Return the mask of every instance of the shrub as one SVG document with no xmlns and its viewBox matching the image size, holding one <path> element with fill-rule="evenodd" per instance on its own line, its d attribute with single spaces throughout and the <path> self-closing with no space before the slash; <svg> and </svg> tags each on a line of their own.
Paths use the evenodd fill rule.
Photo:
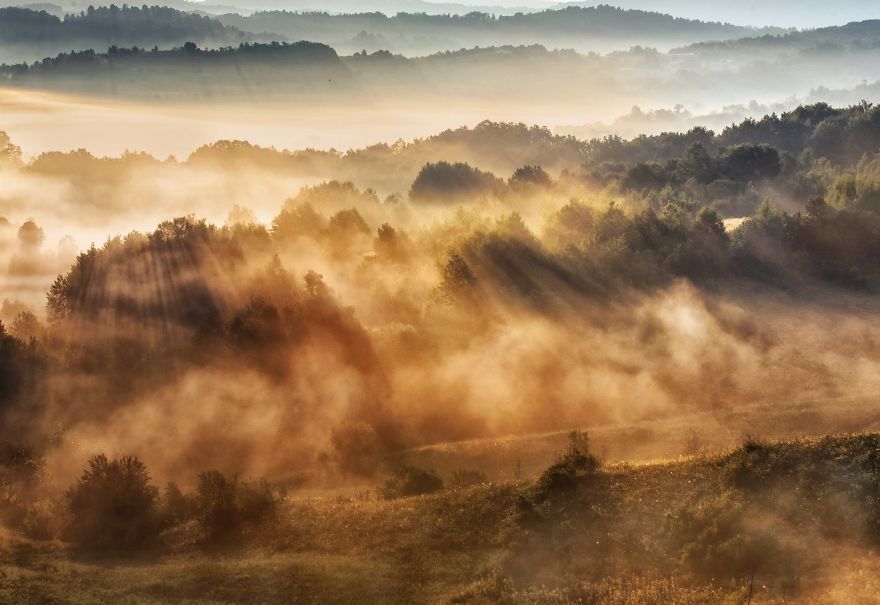
<svg viewBox="0 0 880 605">
<path fill-rule="evenodd" d="M 255 526 L 277 513 L 278 499 L 265 481 L 255 484 L 241 482 L 237 476 L 227 477 L 219 471 L 213 470 L 201 473 L 194 503 L 196 517 L 207 533 L 209 542 L 218 542 L 231 540 L 239 536 L 247 526 Z"/>
<path fill-rule="evenodd" d="M 547 469 L 542 474 L 538 482 L 538 495 L 545 498 L 555 494 L 570 492 L 594 477 L 600 468 L 600 461 L 594 456 L 589 453 L 589 439 L 586 433 L 579 431 L 572 431 L 569 435 L 569 442 L 568 451 Z"/>
<path fill-rule="evenodd" d="M 773 462 L 775 458 L 773 447 L 751 436 L 746 436 L 743 441 L 743 445 L 730 458 L 726 472 L 726 479 L 731 486 L 746 490 L 756 490 L 769 487 L 773 483 L 774 475 L 774 467 Z"/>
<path fill-rule="evenodd" d="M 80 546 L 92 550 L 127 550 L 147 546 L 156 540 L 159 527 L 156 506 L 158 490 L 150 484 L 150 477 L 144 464 L 135 457 L 128 456 L 110 460 L 102 454 L 93 457 L 78 482 L 67 491 L 66 496 L 71 520 L 67 532 L 71 539 Z"/>
<path fill-rule="evenodd" d="M 443 488 L 443 481 L 435 471 L 409 466 L 403 466 L 395 471 L 392 477 L 388 479 L 379 491 L 381 497 L 391 499 L 426 494 L 438 491 Z"/>
<path fill-rule="evenodd" d="M 719 578 L 746 577 L 757 572 L 791 576 L 798 569 L 807 569 L 810 564 L 808 552 L 792 533 L 792 527 L 762 507 L 748 504 L 741 494 L 734 491 L 725 491 L 714 496 L 686 504 L 678 511 L 669 516 L 667 530 L 678 550 L 681 566 L 703 576 Z"/>
</svg>

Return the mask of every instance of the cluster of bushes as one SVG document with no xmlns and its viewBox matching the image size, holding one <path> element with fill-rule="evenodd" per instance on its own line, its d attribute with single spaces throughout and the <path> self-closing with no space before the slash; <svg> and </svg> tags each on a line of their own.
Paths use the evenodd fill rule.
<svg viewBox="0 0 880 605">
<path fill-rule="evenodd" d="M 175 484 L 169 484 L 162 496 L 154 485 L 144 464 L 135 457 L 108 458 L 102 454 L 92 458 L 82 476 L 65 494 L 68 518 L 63 535 L 81 548 L 93 551 L 128 551 L 159 547 L 163 530 L 191 521 L 197 522 L 207 545 L 229 544 L 241 538 L 245 531 L 266 522 L 277 513 L 279 498 L 266 482 L 248 483 L 215 470 L 199 474 L 197 489 L 191 494 L 183 494 Z"/>
<path fill-rule="evenodd" d="M 264 480 L 251 482 L 213 470 L 199 473 L 196 488 L 190 493 L 183 492 L 174 482 L 169 482 L 161 492 L 154 484 L 144 463 L 134 456 L 110 458 L 102 454 L 92 457 L 79 480 L 64 492 L 63 509 L 49 512 L 36 505 L 32 489 L 40 479 L 41 459 L 33 449 L 7 444 L 0 448 L 0 521 L 9 526 L 19 528 L 35 539 L 65 538 L 82 550 L 92 552 L 131 552 L 162 548 L 166 531 L 190 526 L 197 529 L 197 541 L 208 547 L 233 545 L 277 516 L 280 509 L 280 495 Z M 380 498 L 393 499 L 428 494 L 444 489 L 444 482 L 436 472 L 411 466 L 399 467 L 378 491 Z M 451 476 L 447 485 L 453 488 L 464 488 L 489 482 L 484 474 L 476 470 L 458 469 Z"/>
<path fill-rule="evenodd" d="M 579 431 L 572 431 L 569 435 L 569 442 L 567 451 L 556 461 L 542 473 L 537 484 L 537 495 L 541 501 L 555 496 L 568 494 L 593 480 L 601 467 L 601 463 L 589 450 L 589 438 L 586 432 Z"/>
</svg>

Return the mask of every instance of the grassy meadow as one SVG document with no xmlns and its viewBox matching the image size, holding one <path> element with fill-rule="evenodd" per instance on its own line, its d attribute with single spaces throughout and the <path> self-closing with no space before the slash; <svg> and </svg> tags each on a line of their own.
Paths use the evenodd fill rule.
<svg viewBox="0 0 880 605">
<path fill-rule="evenodd" d="M 871 433 L 773 442 L 746 441 L 742 447 L 719 454 L 702 454 L 661 463 L 611 464 L 593 470 L 577 461 L 586 452 L 570 450 L 537 479 L 489 483 L 388 500 L 369 490 L 349 496 L 284 498 L 274 518 L 249 528 L 233 543 L 209 545 L 194 521 L 167 530 L 154 551 L 135 554 L 84 555 L 64 542 L 31 540 L 7 531 L 0 542 L 0 602 L 9 603 L 554 603 L 873 603 L 880 585 L 877 546 L 880 536 L 880 435 Z"/>
</svg>

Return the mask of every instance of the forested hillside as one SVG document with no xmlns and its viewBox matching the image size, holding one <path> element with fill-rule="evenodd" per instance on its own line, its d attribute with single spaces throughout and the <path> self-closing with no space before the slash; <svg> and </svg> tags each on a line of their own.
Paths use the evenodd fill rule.
<svg viewBox="0 0 880 605">
<path fill-rule="evenodd" d="M 212 18 L 163 6 L 111 6 L 91 7 L 81 13 L 66 14 L 62 19 L 46 12 L 14 7 L 0 8 L 0 60 L 8 62 L 25 60 L 30 62 L 73 50 L 99 49 L 104 50 L 111 46 L 128 47 L 180 46 L 189 40 L 204 46 L 218 46 L 235 45 L 254 38 L 232 27 L 224 25 Z"/>
</svg>

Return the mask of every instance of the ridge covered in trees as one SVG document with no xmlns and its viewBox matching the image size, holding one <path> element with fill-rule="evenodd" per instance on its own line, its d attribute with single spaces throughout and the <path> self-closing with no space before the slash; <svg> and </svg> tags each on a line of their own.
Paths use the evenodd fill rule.
<svg viewBox="0 0 880 605">
<path fill-rule="evenodd" d="M 225 25 L 210 17 L 163 6 L 119 6 L 111 4 L 107 6 L 92 7 L 78 13 L 69 13 L 60 18 L 47 12 L 15 7 L 0 8 L 0 57 L 6 60 L 13 59 L 35 60 L 64 51 L 97 48 L 142 46 L 151 47 L 179 46 L 190 40 L 200 45 L 223 46 L 253 40 L 254 36 L 242 32 L 234 27 Z"/>
<path fill-rule="evenodd" d="M 752 28 L 678 18 L 660 13 L 637 10 L 625 10 L 606 5 L 593 7 L 574 6 L 508 15 L 494 15 L 476 11 L 465 14 L 417 14 L 402 12 L 392 15 L 375 12 L 369 13 L 331 14 L 324 12 L 292 12 L 284 10 L 259 11 L 251 15 L 226 14 L 218 17 L 221 22 L 245 31 L 256 32 L 273 31 L 293 39 L 310 39 L 331 44 L 346 52 L 360 50 L 359 43 L 369 50 L 385 49 L 408 54 L 422 54 L 439 50 L 492 45 L 541 44 L 551 47 L 571 47 L 581 50 L 623 49 L 632 44 L 670 46 L 706 40 L 721 40 L 755 35 L 759 31 Z"/>
</svg>

